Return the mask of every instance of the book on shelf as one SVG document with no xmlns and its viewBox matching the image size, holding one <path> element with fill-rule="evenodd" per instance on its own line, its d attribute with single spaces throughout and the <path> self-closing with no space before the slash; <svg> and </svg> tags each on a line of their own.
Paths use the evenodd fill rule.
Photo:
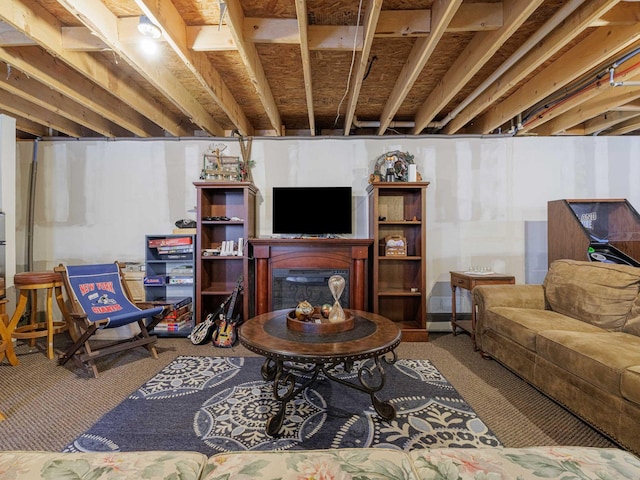
<svg viewBox="0 0 640 480">
<path fill-rule="evenodd" d="M 186 297 L 167 297 L 150 300 L 145 301 L 144 303 L 149 304 L 156 306 L 167 306 L 173 309 L 178 309 L 186 305 L 192 305 L 192 299 L 191 295 Z"/>
<path fill-rule="evenodd" d="M 177 276 L 170 276 L 168 277 L 168 281 L 169 285 L 191 285 L 194 283 L 194 279 L 192 275 L 179 275 Z"/>
<path fill-rule="evenodd" d="M 194 271 L 194 269 L 192 265 L 183 265 L 172 267 L 169 273 L 171 275 L 193 275 Z"/>
<path fill-rule="evenodd" d="M 157 251 L 159 255 L 162 255 L 178 253 L 193 253 L 193 245 L 189 246 L 175 246 L 161 247 L 157 247 Z"/>
<path fill-rule="evenodd" d="M 181 317 L 186 313 L 191 312 L 191 308 L 192 304 L 190 303 L 177 308 L 173 308 L 163 317 L 163 321 L 172 321 Z"/>
<path fill-rule="evenodd" d="M 151 247 L 180 246 L 179 245 L 192 245 L 192 239 L 189 235 L 184 237 L 176 237 L 164 238 L 152 239 L 148 240 L 148 246 Z"/>
<path fill-rule="evenodd" d="M 160 259 L 165 260 L 184 260 L 191 259 L 193 258 L 193 254 L 192 252 L 190 253 L 185 253 L 167 254 L 159 255 Z"/>
<path fill-rule="evenodd" d="M 189 327 L 193 327 L 193 319 L 192 312 L 187 312 L 177 319 L 171 320 L 164 320 L 158 323 L 154 328 L 154 330 L 165 332 L 176 332 L 182 329 Z"/>
<path fill-rule="evenodd" d="M 165 285 L 167 281 L 167 277 L 163 275 L 152 275 L 148 276 L 145 276 L 143 280 L 143 284 L 149 286 L 160 286 Z"/>
</svg>

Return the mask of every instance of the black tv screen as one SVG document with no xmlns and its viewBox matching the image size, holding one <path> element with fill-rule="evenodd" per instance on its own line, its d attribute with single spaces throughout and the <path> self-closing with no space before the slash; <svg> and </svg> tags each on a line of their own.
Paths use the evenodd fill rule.
<svg viewBox="0 0 640 480">
<path fill-rule="evenodd" d="M 352 187 L 337 187 L 273 187 L 273 206 L 272 217 L 274 234 L 305 235 L 335 235 L 352 233 Z"/>
</svg>

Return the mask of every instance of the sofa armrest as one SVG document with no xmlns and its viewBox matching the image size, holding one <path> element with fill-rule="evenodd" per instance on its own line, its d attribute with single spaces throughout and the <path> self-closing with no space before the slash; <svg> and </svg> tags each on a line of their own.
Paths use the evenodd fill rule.
<svg viewBox="0 0 640 480">
<path fill-rule="evenodd" d="M 482 285 L 478 286 L 473 289 L 473 301 L 478 307 L 478 311 L 489 309 L 496 306 L 505 307 L 521 308 L 544 309 L 546 304 L 544 290 L 542 285 L 529 285 L 522 284 L 518 285 Z"/>
<path fill-rule="evenodd" d="M 482 351 L 482 335 L 485 329 L 484 324 L 485 312 L 494 307 L 504 307 L 538 309 L 541 310 L 547 309 L 547 305 L 543 286 L 538 284 L 533 285 L 519 284 L 511 284 L 507 285 L 481 285 L 474 288 L 472 292 L 472 299 L 476 309 L 476 321 L 474 334 L 477 347 Z"/>
</svg>

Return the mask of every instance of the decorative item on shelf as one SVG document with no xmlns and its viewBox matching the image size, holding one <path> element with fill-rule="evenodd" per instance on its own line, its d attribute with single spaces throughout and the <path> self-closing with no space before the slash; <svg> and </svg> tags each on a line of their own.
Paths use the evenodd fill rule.
<svg viewBox="0 0 640 480">
<path fill-rule="evenodd" d="M 328 304 L 326 303 L 322 305 L 320 309 L 320 312 L 323 318 L 328 319 L 329 317 L 330 312 L 331 308 L 331 304 Z"/>
<path fill-rule="evenodd" d="M 339 300 L 345 288 L 345 279 L 339 275 L 332 275 L 328 281 L 328 285 L 335 301 L 330 310 L 328 319 L 332 323 L 336 323 L 346 321 L 345 313 L 340 304 Z"/>
<path fill-rule="evenodd" d="M 298 303 L 295 310 L 295 314 L 296 318 L 300 321 L 310 321 L 311 317 L 314 312 L 314 307 L 307 301 L 305 300 Z"/>
<path fill-rule="evenodd" d="M 406 238 L 398 235 L 390 235 L 385 237 L 385 256 L 407 256 L 407 251 Z"/>
<path fill-rule="evenodd" d="M 415 167 L 414 160 L 414 156 L 406 152 L 396 150 L 385 153 L 376 159 L 374 167 L 374 171 L 369 178 L 369 183 L 382 182 L 397 182 L 420 181 L 421 177 Z"/>
<path fill-rule="evenodd" d="M 227 147 L 225 144 L 209 145 L 209 151 L 203 155 L 203 168 L 200 177 L 201 180 L 223 181 L 239 181 L 243 179 L 241 173 L 244 167 L 238 156 L 225 156 L 221 154 Z"/>
</svg>

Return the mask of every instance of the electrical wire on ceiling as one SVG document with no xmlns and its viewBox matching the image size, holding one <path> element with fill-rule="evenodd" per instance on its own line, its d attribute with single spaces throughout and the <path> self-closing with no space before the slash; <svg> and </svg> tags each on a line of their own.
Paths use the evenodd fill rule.
<svg viewBox="0 0 640 480">
<path fill-rule="evenodd" d="M 534 106 L 522 116 L 521 122 L 516 122 L 513 133 L 514 135 L 525 126 L 538 119 L 542 118 L 547 114 L 573 98 L 588 91 L 598 87 L 603 78 L 609 76 L 611 70 L 632 58 L 640 53 L 640 47 L 626 54 L 611 64 L 611 66 L 584 80 L 577 82 L 563 90 L 565 93 L 556 98 L 550 97 Z M 619 73 L 622 75 L 640 67 L 640 61 Z"/>
<path fill-rule="evenodd" d="M 358 32 L 360 24 L 360 20 L 362 8 L 362 0 L 360 0 L 359 4 L 353 45 L 351 62 L 345 92 L 338 105 L 337 110 L 336 118 L 333 127 L 335 129 L 339 121 L 340 115 L 340 109 L 343 103 L 349 92 L 350 88 L 350 84 L 357 51 L 357 42 Z"/>
<path fill-rule="evenodd" d="M 370 73 L 373 65 L 374 63 L 378 58 L 375 54 L 370 60 L 365 74 L 363 77 L 363 81 L 366 80 Z"/>
</svg>

